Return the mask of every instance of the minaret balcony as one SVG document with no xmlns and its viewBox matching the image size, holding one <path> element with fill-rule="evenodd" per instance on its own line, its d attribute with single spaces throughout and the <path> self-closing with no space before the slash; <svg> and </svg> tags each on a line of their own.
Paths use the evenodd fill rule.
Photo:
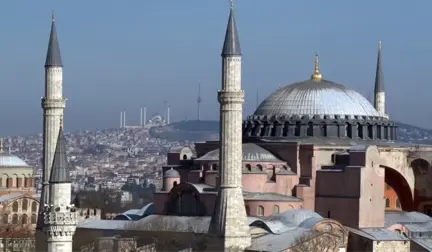
<svg viewBox="0 0 432 252">
<path fill-rule="evenodd" d="M 47 225 L 77 225 L 78 221 L 76 212 L 45 212 L 44 215 L 44 224 Z"/>
</svg>

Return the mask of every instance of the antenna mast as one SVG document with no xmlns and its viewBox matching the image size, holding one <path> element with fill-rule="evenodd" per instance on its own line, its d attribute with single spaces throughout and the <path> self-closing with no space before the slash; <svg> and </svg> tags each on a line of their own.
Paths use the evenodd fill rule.
<svg viewBox="0 0 432 252">
<path fill-rule="evenodd" d="M 198 83 L 198 89 L 197 104 L 197 119 L 199 122 L 200 118 L 200 103 L 202 102 L 201 95 L 201 91 L 200 89 L 201 85 L 202 84 Z"/>
</svg>

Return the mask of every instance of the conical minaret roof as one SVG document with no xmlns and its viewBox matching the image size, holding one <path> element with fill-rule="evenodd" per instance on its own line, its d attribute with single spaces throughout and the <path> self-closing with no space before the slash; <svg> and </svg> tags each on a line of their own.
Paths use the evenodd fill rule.
<svg viewBox="0 0 432 252">
<path fill-rule="evenodd" d="M 377 62 L 376 70 L 375 85 L 375 93 L 382 92 L 384 92 L 384 79 L 382 67 L 382 54 L 382 41 L 379 41 L 378 51 Z"/>
<path fill-rule="evenodd" d="M 52 166 L 49 183 L 70 183 L 71 181 L 68 165 L 67 157 L 66 153 L 65 140 L 63 132 L 63 127 L 60 127 L 57 143 Z"/>
<path fill-rule="evenodd" d="M 240 42 L 239 41 L 237 29 L 235 20 L 234 9 L 232 2 L 231 5 L 228 24 L 227 25 L 226 33 L 223 47 L 222 52 L 222 56 L 240 56 L 241 54 Z"/>
<path fill-rule="evenodd" d="M 61 56 L 59 44 L 57 36 L 56 27 L 56 22 L 54 14 L 53 13 L 52 19 L 52 23 L 48 47 L 46 60 L 45 65 L 45 67 L 61 67 L 63 66 Z"/>
</svg>

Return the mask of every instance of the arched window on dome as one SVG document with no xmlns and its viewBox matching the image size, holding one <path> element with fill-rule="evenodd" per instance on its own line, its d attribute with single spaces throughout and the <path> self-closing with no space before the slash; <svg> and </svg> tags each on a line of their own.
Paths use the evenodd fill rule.
<svg viewBox="0 0 432 252">
<path fill-rule="evenodd" d="M 359 123 L 357 123 L 357 134 L 358 138 L 362 139 L 364 138 L 363 133 L 363 126 Z"/>
<path fill-rule="evenodd" d="M 381 125 L 378 125 L 376 126 L 377 130 L 377 134 L 376 132 L 377 136 L 377 139 L 381 139 L 382 138 L 382 134 L 381 129 L 382 129 Z"/>
<path fill-rule="evenodd" d="M 37 220 L 37 218 L 36 214 L 32 214 L 31 219 L 31 224 L 36 224 Z"/>
<path fill-rule="evenodd" d="M 257 164 L 256 167 L 259 171 L 263 171 L 263 166 L 259 164 Z"/>
<path fill-rule="evenodd" d="M 300 122 L 296 122 L 295 129 L 295 136 L 300 136 L 301 134 L 301 124 Z"/>
<path fill-rule="evenodd" d="M 257 216 L 264 216 L 264 207 L 260 205 L 260 206 L 257 207 Z"/>
<path fill-rule="evenodd" d="M 19 206 L 17 201 L 14 201 L 12 205 L 12 211 L 14 212 L 18 212 L 18 210 Z"/>
<path fill-rule="evenodd" d="M 274 205 L 273 208 L 273 214 L 279 214 L 280 209 L 278 205 Z"/>
<path fill-rule="evenodd" d="M 37 210 L 37 203 L 34 201 L 33 200 L 31 208 L 32 212 L 36 212 Z"/>
<path fill-rule="evenodd" d="M 384 139 L 387 139 L 388 141 L 389 137 L 388 130 L 388 126 L 384 126 Z"/>
<path fill-rule="evenodd" d="M 321 132 L 321 136 L 322 136 L 326 137 L 327 135 L 327 125 L 324 123 L 322 123 L 320 128 Z"/>
<path fill-rule="evenodd" d="M 250 172 L 252 171 L 251 165 L 250 164 L 246 164 L 245 166 L 247 171 Z"/>
<path fill-rule="evenodd" d="M 289 125 L 290 125 L 287 121 L 284 125 L 283 130 L 283 135 L 284 137 L 288 136 Z"/>
<path fill-rule="evenodd" d="M 345 136 L 349 138 L 352 138 L 352 128 L 350 123 L 346 122 L 345 125 Z"/>
<path fill-rule="evenodd" d="M 307 132 L 307 136 L 313 136 L 314 134 L 314 126 L 312 122 L 309 122 L 308 125 Z"/>
<path fill-rule="evenodd" d="M 27 199 L 23 199 L 22 202 L 22 211 L 25 212 L 27 211 L 28 207 L 28 200 Z"/>
<path fill-rule="evenodd" d="M 371 124 L 367 124 L 367 128 L 368 136 L 369 139 L 374 139 L 373 134 L 373 126 Z"/>
</svg>

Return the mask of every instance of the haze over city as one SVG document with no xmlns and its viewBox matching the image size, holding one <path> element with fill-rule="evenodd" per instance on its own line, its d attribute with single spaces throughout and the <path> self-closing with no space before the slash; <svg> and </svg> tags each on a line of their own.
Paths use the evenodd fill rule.
<svg viewBox="0 0 432 252">
<path fill-rule="evenodd" d="M 0 28 L 2 32 L 0 47 L 0 84 L 0 114 L 2 118 L 1 136 L 39 133 L 42 129 L 42 111 L 40 103 L 44 88 L 44 67 L 52 10 L 56 14 L 59 39 L 64 66 L 64 94 L 68 99 L 66 110 L 67 131 L 86 129 L 117 127 L 119 111 L 128 110 L 128 123 L 139 124 L 139 108 L 146 105 L 149 113 L 162 111 L 164 99 L 171 107 L 171 121 L 195 118 L 197 86 L 200 81 L 202 100 L 201 119 L 217 119 L 219 115 L 215 91 L 220 88 L 220 51 L 226 26 L 228 1 L 96 1 L 27 1 L 25 7 L 21 1 L 7 1 L 0 3 Z M 314 53 L 319 52 L 323 77 L 343 84 L 360 92 L 367 97 L 373 90 L 378 39 L 383 41 L 384 67 L 388 114 L 394 119 L 425 127 L 431 123 L 428 101 L 430 90 L 429 79 L 432 37 L 423 31 L 429 30 L 429 10 L 432 3 L 425 1 L 394 1 L 390 4 L 384 1 L 310 1 L 270 1 L 245 0 L 236 2 L 240 37 L 243 54 L 243 88 L 246 94 L 244 115 L 251 115 L 255 107 L 257 89 L 261 100 L 280 86 L 307 79 L 313 69 Z"/>
</svg>

